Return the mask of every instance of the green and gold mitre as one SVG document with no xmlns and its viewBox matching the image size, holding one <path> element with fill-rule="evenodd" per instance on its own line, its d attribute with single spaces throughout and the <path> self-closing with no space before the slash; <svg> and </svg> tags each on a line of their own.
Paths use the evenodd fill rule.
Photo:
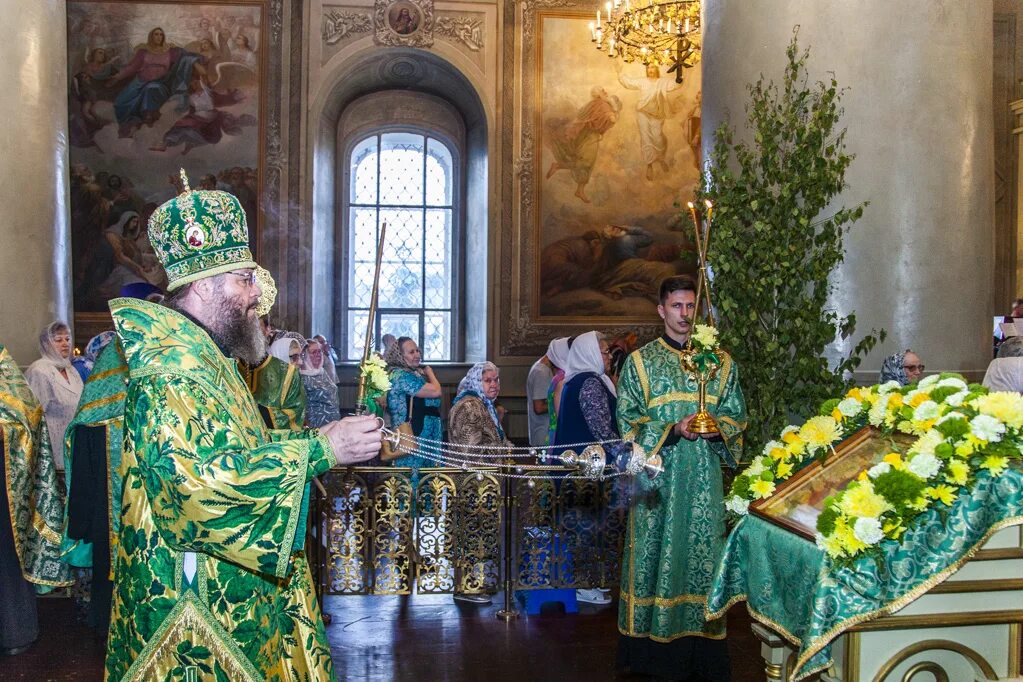
<svg viewBox="0 0 1023 682">
<path fill-rule="evenodd" d="M 212 190 L 191 190 L 183 168 L 181 174 L 183 192 L 161 205 L 151 216 L 148 223 L 149 238 L 168 276 L 168 292 L 196 280 L 238 269 L 256 267 L 249 246 L 246 216 L 237 198 L 227 192 Z"/>
</svg>

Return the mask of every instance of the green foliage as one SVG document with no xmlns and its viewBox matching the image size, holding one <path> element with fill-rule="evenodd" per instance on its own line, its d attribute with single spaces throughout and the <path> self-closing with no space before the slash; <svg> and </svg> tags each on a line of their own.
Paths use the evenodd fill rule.
<svg viewBox="0 0 1023 682">
<path fill-rule="evenodd" d="M 848 386 L 847 376 L 884 335 L 883 331 L 860 338 L 849 355 L 832 368 L 824 356 L 825 347 L 837 338 L 847 339 L 855 333 L 855 315 L 842 316 L 826 307 L 833 287 L 828 278 L 844 258 L 843 235 L 862 214 L 866 203 L 848 207 L 831 205 L 845 186 L 845 173 L 853 157 L 845 151 L 845 129 L 839 129 L 841 91 L 832 75 L 828 82 L 809 83 L 806 67 L 809 51 L 800 51 L 796 34 L 787 48 L 788 62 L 781 87 L 762 77 L 749 88 L 750 101 L 745 109 L 752 142 L 736 141 L 735 131 L 726 120 L 717 130 L 706 190 L 698 199 L 710 198 L 715 207 L 709 257 L 715 271 L 714 296 L 720 319 L 721 345 L 730 351 L 742 367 L 743 389 L 751 419 L 747 439 L 755 452 L 793 418 L 807 417 L 825 399 L 840 395 Z"/>
</svg>

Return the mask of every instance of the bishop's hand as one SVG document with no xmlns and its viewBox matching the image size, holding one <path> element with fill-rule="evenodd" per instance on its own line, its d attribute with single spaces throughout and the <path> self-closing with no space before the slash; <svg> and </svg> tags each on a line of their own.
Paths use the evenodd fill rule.
<svg viewBox="0 0 1023 682">
<path fill-rule="evenodd" d="M 338 464 L 345 465 L 351 465 L 366 461 L 376 456 L 380 449 L 382 440 L 382 433 L 379 427 L 380 421 L 376 416 L 370 415 L 346 417 L 338 421 L 331 422 L 320 429 L 330 442 Z"/>
</svg>

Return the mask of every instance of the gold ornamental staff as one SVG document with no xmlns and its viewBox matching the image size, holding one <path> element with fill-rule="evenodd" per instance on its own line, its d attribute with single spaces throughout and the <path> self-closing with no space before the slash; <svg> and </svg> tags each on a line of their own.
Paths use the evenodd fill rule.
<svg viewBox="0 0 1023 682">
<path fill-rule="evenodd" d="M 364 347 L 362 358 L 362 366 L 370 359 L 375 318 L 378 301 L 379 280 L 381 271 L 383 251 L 385 243 L 387 224 L 385 220 L 381 225 L 377 249 L 375 268 Z M 366 374 L 360 371 L 356 409 L 360 414 L 366 410 L 365 402 L 366 386 Z"/>
</svg>

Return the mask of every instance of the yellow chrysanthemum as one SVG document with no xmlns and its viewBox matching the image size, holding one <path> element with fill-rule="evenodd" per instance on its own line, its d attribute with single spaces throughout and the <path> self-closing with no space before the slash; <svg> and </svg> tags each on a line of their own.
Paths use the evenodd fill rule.
<svg viewBox="0 0 1023 682">
<path fill-rule="evenodd" d="M 980 463 L 980 467 L 988 470 L 993 476 L 997 476 L 1004 472 L 1008 464 L 1008 458 L 1004 456 L 989 455 Z"/>
<path fill-rule="evenodd" d="M 1020 429 L 1023 425 L 1023 395 L 1010 392 L 995 392 L 975 398 L 972 402 L 973 406 L 982 414 L 991 416 L 1006 424 L 1009 428 Z"/>
<path fill-rule="evenodd" d="M 929 498 L 933 500 L 939 501 L 949 506 L 953 504 L 957 496 L 955 490 L 949 485 L 942 484 L 930 487 L 925 489 L 925 495 Z"/>
<path fill-rule="evenodd" d="M 757 499 L 762 499 L 771 496 L 775 489 L 775 484 L 771 481 L 766 481 L 758 479 L 751 484 L 751 489 Z"/>
<path fill-rule="evenodd" d="M 866 548 L 866 544 L 861 541 L 855 536 L 853 528 L 846 523 L 845 519 L 839 518 L 836 522 L 833 537 L 835 537 L 845 553 L 850 556 L 852 556 Z"/>
<path fill-rule="evenodd" d="M 852 517 L 878 517 L 885 512 L 892 509 L 891 505 L 881 496 L 875 492 L 871 482 L 867 480 L 850 486 L 843 495 L 839 504 L 839 510 L 846 515 Z"/>
<path fill-rule="evenodd" d="M 976 439 L 972 435 L 968 435 L 965 439 L 957 444 L 955 448 L 955 454 L 961 457 L 968 457 L 974 453 L 977 443 Z"/>
<path fill-rule="evenodd" d="M 832 416 L 818 416 L 810 419 L 802 426 L 799 432 L 799 436 L 811 449 L 815 449 L 829 446 L 841 438 L 842 432 L 838 423 Z"/>
<path fill-rule="evenodd" d="M 785 459 L 778 462 L 775 473 L 776 479 L 785 479 L 792 473 L 794 466 L 789 460 Z"/>
<path fill-rule="evenodd" d="M 969 465 L 965 462 L 961 460 L 951 460 L 947 466 L 946 480 L 958 485 L 964 485 L 967 481 L 969 473 Z"/>
</svg>

